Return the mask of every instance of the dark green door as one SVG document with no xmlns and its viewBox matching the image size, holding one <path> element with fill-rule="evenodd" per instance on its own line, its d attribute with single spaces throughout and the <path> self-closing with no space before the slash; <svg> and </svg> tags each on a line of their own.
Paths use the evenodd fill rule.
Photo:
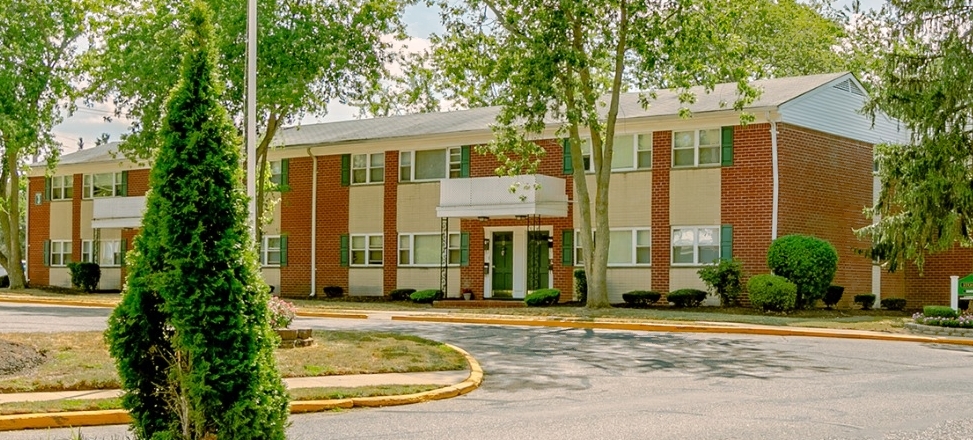
<svg viewBox="0 0 973 440">
<path fill-rule="evenodd" d="M 493 263 L 492 282 L 493 297 L 511 297 L 513 288 L 513 232 L 494 232 L 492 246 L 493 251 L 492 259 Z"/>
<path fill-rule="evenodd" d="M 536 290 L 549 288 L 549 268 L 550 262 L 548 232 L 543 231 L 529 233 L 528 248 L 528 266 L 527 270 L 528 286 L 528 290 Z"/>
</svg>

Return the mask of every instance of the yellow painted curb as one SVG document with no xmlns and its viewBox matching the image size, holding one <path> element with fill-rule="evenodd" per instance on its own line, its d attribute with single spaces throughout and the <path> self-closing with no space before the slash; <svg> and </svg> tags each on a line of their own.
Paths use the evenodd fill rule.
<svg viewBox="0 0 973 440">
<path fill-rule="evenodd" d="M 360 319 L 368 319 L 368 314 L 352 313 L 345 313 L 325 312 L 303 311 L 298 311 L 296 316 L 305 317 L 312 317 L 335 318 Z"/>
<path fill-rule="evenodd" d="M 667 332 L 761 335 L 784 336 L 797 336 L 906 342 L 930 343 L 973 346 L 973 339 L 936 337 L 857 331 L 838 331 L 823 329 L 788 327 L 759 327 L 715 326 L 692 324 L 625 323 L 590 321 L 576 321 L 537 319 L 479 318 L 466 318 L 442 316 L 396 316 L 390 317 L 394 321 L 408 321 L 523 326 L 569 328 Z"/>
<path fill-rule="evenodd" d="M 0 431 L 35 429 L 60 428 L 86 426 L 126 424 L 131 423 L 131 418 L 126 410 L 104 410 L 102 411 L 85 411 L 50 413 L 37 414 L 9 415 L 0 416 Z"/>
<path fill-rule="evenodd" d="M 342 409 L 353 408 L 353 404 L 352 399 L 333 399 L 329 400 L 292 401 L 289 407 L 291 415 L 292 414 L 327 411 L 341 408 Z"/>
<path fill-rule="evenodd" d="M 27 304 L 53 305 L 87 307 L 110 308 L 115 308 L 118 304 L 108 304 L 90 303 L 78 301 L 54 299 L 38 298 L 18 298 L 0 297 L 0 302 Z"/>
</svg>

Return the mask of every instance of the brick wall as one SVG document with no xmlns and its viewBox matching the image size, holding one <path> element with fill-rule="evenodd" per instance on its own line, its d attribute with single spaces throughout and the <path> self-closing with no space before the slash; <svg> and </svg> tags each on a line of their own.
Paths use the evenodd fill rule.
<svg viewBox="0 0 973 440">
<path fill-rule="evenodd" d="M 148 190 L 149 186 L 149 179 L 150 169 L 134 169 L 128 171 L 127 184 L 127 196 L 144 196 Z M 80 188 L 78 185 L 76 188 Z"/>
<path fill-rule="evenodd" d="M 81 262 L 81 205 L 83 193 L 83 174 L 73 174 L 73 182 L 72 217 L 70 220 L 72 223 L 72 261 L 77 262 Z M 63 221 L 61 218 L 57 221 Z"/>
<path fill-rule="evenodd" d="M 280 295 L 284 297 L 305 297 L 310 294 L 311 232 L 312 158 L 290 158 L 288 182 L 290 190 L 281 194 L 280 207 L 281 234 L 287 236 L 288 243 L 287 256 L 287 265 L 280 268 Z"/>
<path fill-rule="evenodd" d="M 973 250 L 956 247 L 952 250 L 926 256 L 922 274 L 914 263 L 908 262 L 894 274 L 887 274 L 891 276 L 901 273 L 905 280 L 904 285 L 904 295 L 897 295 L 907 299 L 907 307 L 918 309 L 925 305 L 950 305 L 950 276 L 955 275 L 961 278 L 973 272 Z M 886 287 L 883 283 L 882 290 L 883 297 L 897 296 L 886 293 Z"/>
<path fill-rule="evenodd" d="M 28 205 L 29 215 L 27 264 L 30 282 L 35 285 L 49 285 L 49 272 L 43 261 L 44 243 L 50 236 L 50 201 L 44 200 L 45 182 L 45 177 L 30 177 L 28 185 Z M 34 203 L 36 193 L 41 193 L 42 203 L 38 205 Z M 80 194 L 80 187 L 76 187 L 75 192 Z"/>
<path fill-rule="evenodd" d="M 733 138 L 733 165 L 721 167 L 721 223 L 732 225 L 733 256 L 740 259 L 743 263 L 745 272 L 750 276 L 763 273 L 769 273 L 766 262 L 766 254 L 771 242 L 772 231 L 773 173 L 770 124 L 752 124 L 745 126 L 735 126 Z"/>
<path fill-rule="evenodd" d="M 652 206 L 651 233 L 652 237 L 651 260 L 652 266 L 651 289 L 657 291 L 665 293 L 669 290 L 669 267 L 671 259 L 670 252 L 671 246 L 669 211 L 671 154 L 672 136 L 672 131 L 657 131 L 653 133 L 652 178 Z"/>
<path fill-rule="evenodd" d="M 398 245 L 397 212 L 399 157 L 399 151 L 385 151 L 384 202 L 383 226 L 384 237 L 383 268 L 383 294 L 387 294 L 396 288 L 397 283 Z"/>
<path fill-rule="evenodd" d="M 317 157 L 318 164 L 317 225 L 317 260 L 315 264 L 317 274 L 318 296 L 322 287 L 332 285 L 342 286 L 348 292 L 348 267 L 340 266 L 340 235 L 348 234 L 349 228 L 348 222 L 349 214 L 349 187 L 341 187 L 340 182 L 340 172 L 341 166 L 340 155 Z M 290 174 L 294 174 L 293 167 Z"/>
<path fill-rule="evenodd" d="M 787 124 L 778 124 L 778 147 L 780 186 L 778 236 L 793 234 L 812 235 L 830 242 L 836 248 L 839 257 L 838 268 L 834 284 L 846 287 L 840 306 L 850 306 L 854 293 L 871 292 L 871 260 L 856 253 L 856 249 L 867 247 L 869 243 L 858 240 L 852 231 L 870 223 L 863 215 L 863 208 L 872 204 L 873 181 L 872 170 L 872 145 Z"/>
</svg>

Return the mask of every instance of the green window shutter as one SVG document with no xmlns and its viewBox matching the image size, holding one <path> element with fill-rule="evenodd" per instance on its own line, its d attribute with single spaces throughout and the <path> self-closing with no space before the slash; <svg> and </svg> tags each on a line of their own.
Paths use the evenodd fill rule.
<svg viewBox="0 0 973 440">
<path fill-rule="evenodd" d="M 460 265 L 465 267 L 469 265 L 469 239 L 470 237 L 468 232 L 461 232 L 461 246 Z"/>
<path fill-rule="evenodd" d="M 280 182 L 279 186 L 284 187 L 289 184 L 289 159 L 281 159 L 281 175 Z"/>
<path fill-rule="evenodd" d="M 46 179 L 45 177 L 45 187 L 44 196 L 46 201 L 50 201 L 51 200 L 52 190 L 52 179 L 51 177 L 47 177 Z"/>
<path fill-rule="evenodd" d="M 470 162 L 471 146 L 463 146 L 461 150 L 461 164 L 460 177 L 466 178 L 470 177 Z"/>
<path fill-rule="evenodd" d="M 342 267 L 346 267 L 349 266 L 349 235 L 345 234 L 340 236 L 340 256 L 339 260 Z"/>
<path fill-rule="evenodd" d="M 722 259 L 731 259 L 733 255 L 732 252 L 732 237 L 733 229 L 732 225 L 722 225 L 721 230 L 720 257 Z"/>
<path fill-rule="evenodd" d="M 120 242 L 120 264 L 122 267 L 126 266 L 126 259 L 125 259 L 127 248 L 127 240 L 125 239 L 121 239 Z"/>
<path fill-rule="evenodd" d="M 574 229 L 569 229 L 567 230 L 562 230 L 562 266 L 574 266 Z"/>
<path fill-rule="evenodd" d="M 287 266 L 287 259 L 288 239 L 288 235 L 280 235 L 280 266 L 282 267 Z"/>
<path fill-rule="evenodd" d="M 351 162 L 351 154 L 345 154 L 341 156 L 341 186 L 350 186 Z"/>
<path fill-rule="evenodd" d="M 127 196 L 128 194 L 127 190 L 128 182 L 128 171 L 121 171 L 121 183 L 118 189 L 118 196 Z"/>
<path fill-rule="evenodd" d="M 733 140 L 734 126 L 726 126 L 721 129 L 722 166 L 729 166 L 733 165 Z"/>
<path fill-rule="evenodd" d="M 50 266 L 51 248 L 51 244 L 50 240 L 45 240 L 43 247 L 43 264 L 45 267 Z"/>
<path fill-rule="evenodd" d="M 563 172 L 565 175 L 569 175 L 573 174 L 573 168 L 571 152 L 570 141 L 569 139 L 562 139 L 563 163 Z"/>
</svg>

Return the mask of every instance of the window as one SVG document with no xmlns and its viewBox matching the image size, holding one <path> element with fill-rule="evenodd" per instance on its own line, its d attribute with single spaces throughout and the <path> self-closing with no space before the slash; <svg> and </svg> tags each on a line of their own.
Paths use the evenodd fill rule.
<svg viewBox="0 0 973 440">
<path fill-rule="evenodd" d="M 399 239 L 399 258 L 398 265 L 403 266 L 440 266 L 441 234 L 400 234 Z M 448 265 L 461 265 L 462 247 L 461 233 L 450 233 L 448 240 Z"/>
<path fill-rule="evenodd" d="M 81 262 L 94 262 L 93 247 L 93 240 L 82 240 L 81 244 L 82 248 L 81 253 Z"/>
<path fill-rule="evenodd" d="M 708 226 L 704 227 L 672 227 L 672 265 L 693 265 L 710 264 L 720 259 L 720 228 L 715 226 Z"/>
<path fill-rule="evenodd" d="M 610 266 L 651 265 L 651 236 L 650 229 L 612 229 L 610 238 L 608 264 Z M 581 238 L 580 231 L 576 231 L 575 240 L 575 265 L 583 265 Z"/>
<path fill-rule="evenodd" d="M 652 155 L 652 133 L 615 136 L 613 143 L 612 170 L 616 171 L 642 169 L 651 169 Z M 582 161 L 587 172 L 594 172 L 590 139 L 581 139 Z"/>
<path fill-rule="evenodd" d="M 87 199 L 107 197 L 124 196 L 124 172 L 115 172 L 113 173 L 87 174 L 83 176 L 83 197 Z"/>
<path fill-rule="evenodd" d="M 273 185 L 278 186 L 282 185 L 284 183 L 282 180 L 283 174 L 282 165 L 282 161 L 270 161 L 268 165 L 270 170 L 270 180 Z"/>
<path fill-rule="evenodd" d="M 69 175 L 65 176 L 56 176 L 49 178 L 49 200 L 68 200 L 73 198 L 73 175 Z"/>
<path fill-rule="evenodd" d="M 121 266 L 122 258 L 122 251 L 121 240 L 101 240 L 100 242 L 98 260 L 97 262 L 100 266 L 105 267 Z"/>
<path fill-rule="evenodd" d="M 447 149 L 414 151 L 405 151 L 400 153 L 400 181 L 404 182 L 415 181 L 428 181 L 449 178 L 458 178 L 463 177 L 463 147 L 455 147 Z"/>
<path fill-rule="evenodd" d="M 352 162 L 351 167 L 353 184 L 379 183 L 384 181 L 384 153 L 374 153 L 372 154 L 358 154 L 352 155 Z"/>
<path fill-rule="evenodd" d="M 279 266 L 281 263 L 281 236 L 277 235 L 266 235 L 262 237 L 261 250 L 261 264 L 267 266 Z"/>
<path fill-rule="evenodd" d="M 351 235 L 351 265 L 361 266 L 383 265 L 383 257 L 384 239 L 382 234 L 363 234 L 361 235 Z"/>
<path fill-rule="evenodd" d="M 673 133 L 673 166 L 684 167 L 706 165 L 718 165 L 721 161 L 721 130 L 717 128 L 702 130 L 682 131 Z"/>
<path fill-rule="evenodd" d="M 50 266 L 65 266 L 72 261 L 72 241 L 67 240 L 50 241 Z"/>
</svg>

